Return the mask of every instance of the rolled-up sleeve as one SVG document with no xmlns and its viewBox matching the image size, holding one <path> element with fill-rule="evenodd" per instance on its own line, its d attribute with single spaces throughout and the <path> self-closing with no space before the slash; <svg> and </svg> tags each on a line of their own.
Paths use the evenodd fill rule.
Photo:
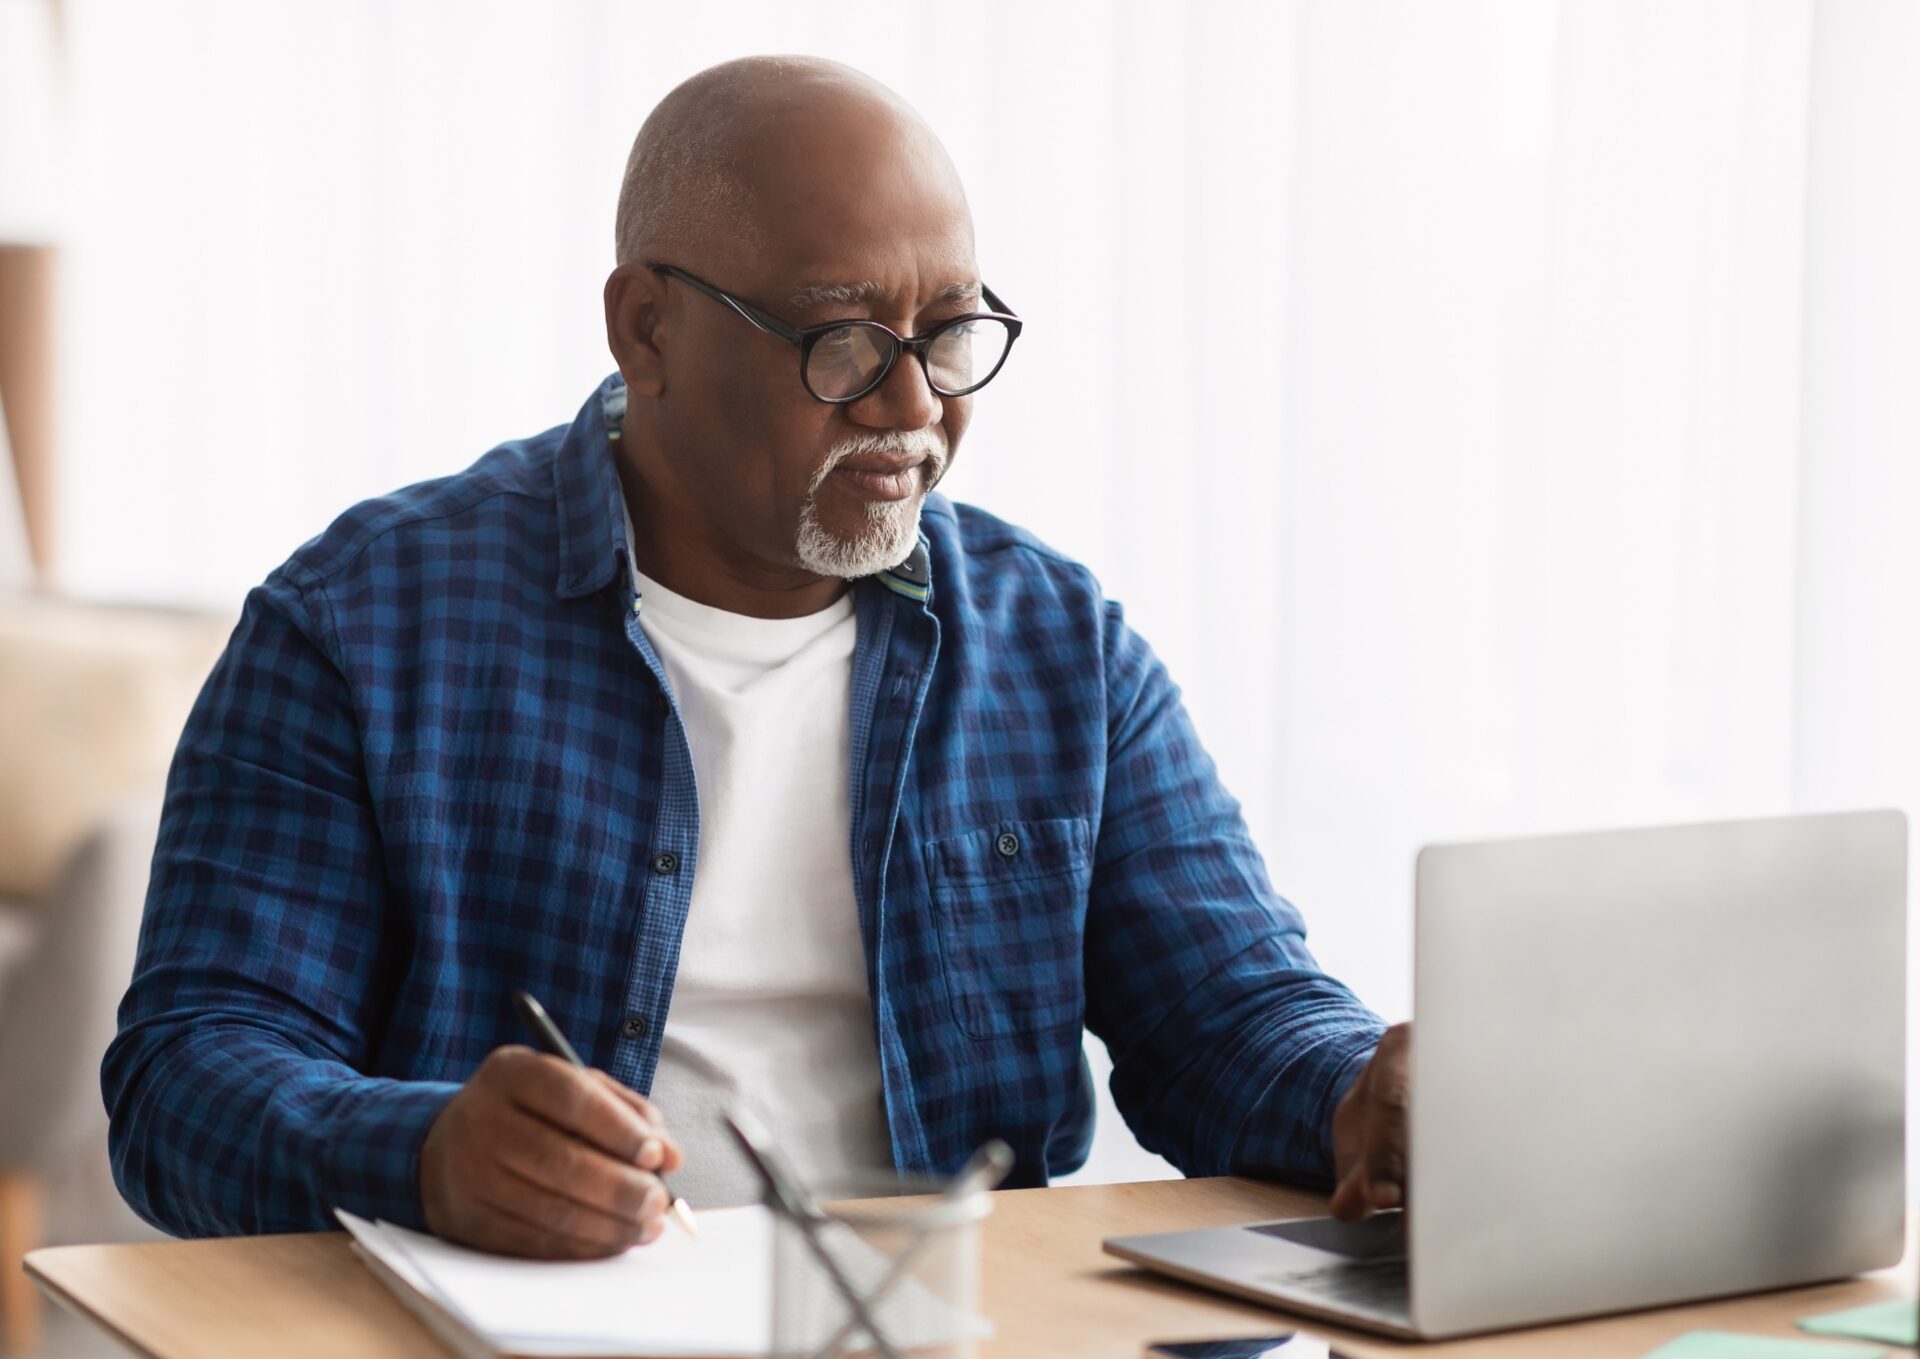
<svg viewBox="0 0 1920 1359">
<path fill-rule="evenodd" d="M 1165 669 L 1112 603 L 1107 603 L 1104 635 L 1110 753 L 1086 924 L 1088 1025 L 1106 1044 L 1114 1061 L 1113 1094 L 1138 1141 L 1189 1174 L 1267 1174 L 1324 1185 L 1332 1176 L 1332 1111 L 1377 1044 L 1385 1025 L 1342 984 L 1322 971 L 1307 947 L 1300 913 L 1273 890 L 1235 799 L 1225 791 Z"/>
<path fill-rule="evenodd" d="M 114 1176 L 127 1201 L 149 1222 L 180 1236 L 330 1228 L 335 1207 L 418 1226 L 418 1154 L 428 1126 L 458 1086 L 367 1076 L 400 959 L 353 709 L 319 582 L 305 577 L 295 560 L 250 594 L 240 624 L 192 711 L 171 768 L 134 972 L 102 1070 Z"/>
</svg>

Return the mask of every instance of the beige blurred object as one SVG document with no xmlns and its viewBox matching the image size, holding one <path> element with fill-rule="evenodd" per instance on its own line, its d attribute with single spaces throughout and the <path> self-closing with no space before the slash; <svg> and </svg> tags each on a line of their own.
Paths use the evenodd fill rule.
<svg viewBox="0 0 1920 1359">
<path fill-rule="evenodd" d="M 113 800 L 130 789 L 162 779 L 186 714 L 230 628 L 230 621 L 195 612 L 90 604 L 32 594 L 0 599 L 0 749 L 7 753 L 0 765 L 0 896 L 30 899 L 42 893 Z"/>
<path fill-rule="evenodd" d="M 0 470 L 7 484 L 0 484 L 0 497 L 12 501 L 7 518 L 24 527 L 30 561 L 44 579 L 52 568 L 56 437 L 55 409 L 54 330 L 56 250 L 49 246 L 24 246 L 0 242 L 0 455 Z M 11 537 L 13 529 L 0 523 L 0 534 Z M 18 546 L 0 543 L 10 557 Z"/>
<path fill-rule="evenodd" d="M 0 386 L 0 593 L 24 592 L 34 584 L 36 574 L 29 547 L 23 510 L 16 480 L 8 472 L 13 463 L 5 416 L 4 388 Z"/>
<path fill-rule="evenodd" d="M 98 1069 L 131 968 L 157 827 L 164 774 L 191 703 L 230 630 L 230 621 L 200 613 L 84 603 L 40 595 L 0 595 L 0 908 L 0 1343 L 9 1354 L 30 1353 L 39 1342 L 40 1299 L 22 1280 L 20 1258 L 45 1240 L 48 1176 L 65 1163 L 106 1160 L 106 1124 L 98 1090 Z"/>
<path fill-rule="evenodd" d="M 55 329 L 57 253 L 65 207 L 65 157 L 62 153 L 64 81 L 60 7 L 49 0 L 0 0 L 0 444 L 11 444 L 11 470 L 0 456 L 1 498 L 16 490 L 33 562 L 44 580 L 52 568 L 56 429 Z"/>
</svg>

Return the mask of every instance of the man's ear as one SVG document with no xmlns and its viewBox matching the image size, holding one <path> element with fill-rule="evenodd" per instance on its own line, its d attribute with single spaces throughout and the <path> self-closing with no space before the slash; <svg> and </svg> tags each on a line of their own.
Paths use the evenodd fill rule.
<svg viewBox="0 0 1920 1359">
<path fill-rule="evenodd" d="M 659 341 L 666 280 L 644 265 L 622 264 L 609 275 L 604 288 L 604 312 L 609 346 L 629 392 L 656 398 L 664 393 L 664 373 Z"/>
</svg>

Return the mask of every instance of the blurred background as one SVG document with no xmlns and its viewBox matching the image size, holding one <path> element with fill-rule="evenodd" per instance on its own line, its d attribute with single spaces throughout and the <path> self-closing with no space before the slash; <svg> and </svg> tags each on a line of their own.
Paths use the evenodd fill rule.
<svg viewBox="0 0 1920 1359">
<path fill-rule="evenodd" d="M 566 421 L 610 366 L 599 307 L 626 147 L 655 100 L 699 67 L 756 50 L 819 53 L 852 62 L 905 94 L 945 138 L 971 192 L 984 276 L 1029 323 L 1013 362 L 986 394 L 945 489 L 1024 525 L 1090 565 L 1164 657 L 1321 960 L 1390 1020 L 1410 1016 L 1411 857 L 1426 841 L 1873 804 L 1920 810 L 1920 179 L 1920 8 L 1901 0 L 1371 0 L 1226 3 L 736 3 L 678 8 L 613 0 L 0 0 L 0 386 L 12 471 L 0 491 L 0 1246 L 134 1232 L 105 1180 L 95 1071 L 136 929 L 157 784 L 189 701 L 249 587 L 355 500 L 465 467 L 494 443 Z M 1086 1179 L 1166 1174 L 1108 1110 Z"/>
</svg>

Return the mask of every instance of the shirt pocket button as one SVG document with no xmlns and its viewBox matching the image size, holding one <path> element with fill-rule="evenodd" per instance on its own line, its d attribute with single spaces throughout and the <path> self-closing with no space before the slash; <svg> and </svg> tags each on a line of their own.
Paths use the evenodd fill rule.
<svg viewBox="0 0 1920 1359">
<path fill-rule="evenodd" d="M 973 1038 L 1004 1039 L 1077 1025 L 1083 1020 L 1084 921 L 1091 876 L 1091 831 L 1087 818 L 1006 819 L 930 842 L 922 849 L 936 941 L 953 1018 L 958 1028 Z"/>
<path fill-rule="evenodd" d="M 637 1039 L 643 1037 L 648 1031 L 649 1023 L 645 1016 L 637 1014 L 630 1014 L 621 1020 L 620 1031 L 623 1038 L 630 1039 Z"/>
</svg>

